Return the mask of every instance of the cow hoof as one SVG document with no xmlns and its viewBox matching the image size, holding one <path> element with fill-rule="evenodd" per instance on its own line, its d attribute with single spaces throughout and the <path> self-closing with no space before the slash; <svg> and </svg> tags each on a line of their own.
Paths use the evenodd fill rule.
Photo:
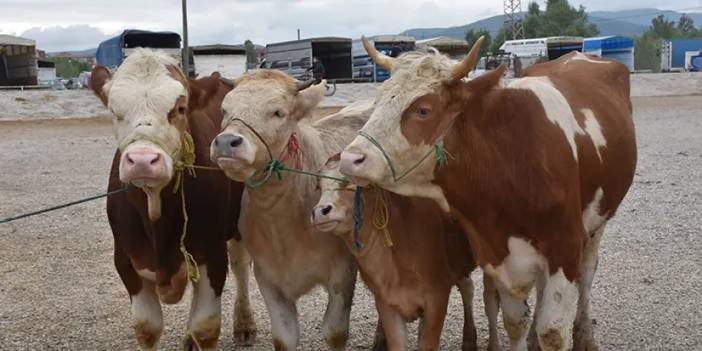
<svg viewBox="0 0 702 351">
<path fill-rule="evenodd" d="M 466 344 L 462 344 L 462 351 L 477 351 L 478 349 L 477 345 L 474 343 L 468 343 Z"/>
<path fill-rule="evenodd" d="M 193 341 L 192 337 L 188 335 L 183 338 L 183 350 L 186 351 L 199 351 Z"/>
<path fill-rule="evenodd" d="M 573 351 L 598 351 L 598 347 L 594 339 L 590 338 L 590 339 L 577 340 L 574 342 Z"/>
<path fill-rule="evenodd" d="M 257 331 L 254 329 L 252 330 L 239 330 L 234 332 L 233 336 L 235 344 L 240 346 L 249 347 L 253 346 L 255 344 Z"/>
</svg>

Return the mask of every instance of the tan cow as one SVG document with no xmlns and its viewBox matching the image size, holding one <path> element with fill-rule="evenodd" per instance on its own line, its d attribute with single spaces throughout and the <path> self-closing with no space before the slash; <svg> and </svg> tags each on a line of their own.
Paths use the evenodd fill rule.
<svg viewBox="0 0 702 351">
<path fill-rule="evenodd" d="M 458 286 L 464 305 L 464 321 L 462 350 L 477 350 L 476 333 L 472 312 L 473 286 L 470 274 L 476 267 L 471 255 L 467 238 L 459 224 L 454 221 L 431 200 L 406 197 L 378 190 L 363 190 L 362 195 L 360 238 L 355 238 L 353 227 L 354 186 L 323 177 L 320 184 L 322 194 L 319 202 L 313 211 L 311 220 L 319 230 L 341 236 L 357 260 L 362 278 L 373 294 L 387 341 L 388 350 L 407 350 L 406 323 L 421 317 L 419 336 L 419 350 L 439 350 L 441 333 L 452 286 Z M 337 155 L 326 164 L 322 174 L 335 178 L 343 177 L 338 171 L 339 159 Z M 489 315 L 491 333 L 490 348 L 497 349 L 496 326 L 497 310 L 485 310 Z M 494 299 L 494 290 L 484 289 L 485 300 Z M 363 247 L 356 247 L 358 239 Z"/>
<path fill-rule="evenodd" d="M 201 171 L 196 178 L 186 176 L 181 187 L 175 176 L 178 164 L 193 156 L 195 165 L 212 167 L 208 157 L 208 145 L 217 133 L 222 117 L 220 109 L 221 101 L 230 88 L 220 82 L 219 74 L 195 80 L 187 80 L 171 57 L 155 51 L 138 49 L 126 59 L 112 77 L 105 67 L 98 66 L 93 70 L 91 86 L 96 94 L 112 112 L 118 147 L 113 160 L 109 181 L 109 190 L 116 190 L 129 183 L 140 189 L 115 195 L 107 199 L 107 212 L 115 243 L 114 252 L 115 266 L 130 296 L 132 323 L 140 349 L 155 350 L 164 327 L 161 303 L 172 304 L 180 301 L 188 284 L 187 270 L 180 244 L 184 228 L 183 206 L 188 210 L 187 235 L 184 246 L 194 258 L 200 278 L 194 285 L 185 349 L 216 350 L 220 332 L 221 314 L 221 297 L 227 273 L 227 245 L 237 283 L 234 334 L 238 341 L 250 344 L 256 331 L 249 301 L 249 257 L 241 244 L 236 225 L 243 185 L 230 182 L 221 172 Z M 192 136 L 192 156 L 186 146 L 187 136 Z"/>
<path fill-rule="evenodd" d="M 391 77 L 379 89 L 371 118 L 341 156 L 341 171 L 360 184 L 373 183 L 400 194 L 433 198 L 447 211 L 451 211 L 467 230 L 475 258 L 484 271 L 496 280 L 506 329 L 514 349 L 525 349 L 529 310 L 524 302 L 535 284 L 538 288 L 535 329 L 540 347 L 545 350 L 564 350 L 572 344 L 576 350 L 596 349 L 588 310 L 591 286 L 596 267 L 598 246 L 607 221 L 612 218 L 631 184 L 636 164 L 636 146 L 629 91 L 629 73 L 625 66 L 615 61 L 591 58 L 578 52 L 529 69 L 524 77 L 502 87 L 498 84 L 504 67 L 470 81 L 462 80 L 475 64 L 482 39 L 460 64 L 440 55 L 412 53 L 395 59 L 384 56 L 367 44 L 366 49 L 375 61 L 391 71 Z M 443 168 L 438 160 L 449 162 Z"/>
<path fill-rule="evenodd" d="M 298 345 L 299 333 L 296 300 L 319 284 L 328 292 L 329 300 L 321 331 L 332 350 L 343 349 L 348 337 L 349 314 L 354 290 L 357 269 L 352 256 L 338 237 L 320 234 L 309 221 L 308 215 L 319 198 L 315 178 L 286 172 L 279 177 L 273 173 L 267 182 L 263 183 L 264 172 L 253 177 L 261 183 L 248 188 L 243 197 L 239 226 L 244 242 L 254 260 L 254 272 L 270 316 L 275 350 L 295 350 Z M 221 106 L 225 115 L 221 132 L 211 144 L 211 158 L 233 180 L 247 182 L 273 158 L 279 158 L 290 168 L 319 169 L 330 156 L 341 151 L 367 119 L 372 104 L 368 103 L 353 106 L 313 123 L 309 121 L 312 111 L 323 97 L 325 90 L 324 84 L 313 86 L 295 80 L 282 72 L 273 70 L 261 70 L 236 80 L 236 89 L 228 93 Z"/>
</svg>

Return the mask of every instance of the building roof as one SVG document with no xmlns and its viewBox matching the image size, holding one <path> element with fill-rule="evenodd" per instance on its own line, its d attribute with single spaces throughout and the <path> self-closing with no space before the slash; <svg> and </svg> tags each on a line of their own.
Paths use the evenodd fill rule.
<svg viewBox="0 0 702 351">
<path fill-rule="evenodd" d="M 337 37 L 317 37 L 315 38 L 309 38 L 282 42 L 272 43 L 267 44 L 266 47 L 285 45 L 303 43 L 308 43 L 333 42 L 338 42 L 340 43 L 351 42 L 351 38 Z"/>
<path fill-rule="evenodd" d="M 431 38 L 416 41 L 417 46 L 430 46 L 438 48 L 469 48 L 468 42 L 464 40 L 442 36 Z"/>
<path fill-rule="evenodd" d="M 212 44 L 208 45 L 190 46 L 190 48 L 195 55 L 234 55 L 239 54 L 244 55 L 246 51 L 245 45 Z"/>
<path fill-rule="evenodd" d="M 36 46 L 36 42 L 33 40 L 20 37 L 3 34 L 0 34 L 0 45 L 7 45 L 30 46 Z"/>
<path fill-rule="evenodd" d="M 395 35 L 377 35 L 369 37 L 370 40 L 374 42 L 415 42 L 416 40 L 415 38 L 411 36 Z"/>
</svg>

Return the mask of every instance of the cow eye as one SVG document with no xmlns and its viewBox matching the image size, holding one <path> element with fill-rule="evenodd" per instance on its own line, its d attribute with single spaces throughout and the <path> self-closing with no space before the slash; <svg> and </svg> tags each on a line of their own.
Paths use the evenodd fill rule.
<svg viewBox="0 0 702 351">
<path fill-rule="evenodd" d="M 178 108 L 178 112 L 181 114 L 185 114 L 187 111 L 186 107 L 182 106 Z"/>
<path fill-rule="evenodd" d="M 277 110 L 274 114 L 276 115 L 274 116 L 281 118 L 285 117 L 285 113 L 283 111 L 279 110 Z"/>
<path fill-rule="evenodd" d="M 431 113 L 431 109 L 422 107 L 420 107 L 417 112 L 420 118 L 427 118 L 429 117 Z"/>
</svg>

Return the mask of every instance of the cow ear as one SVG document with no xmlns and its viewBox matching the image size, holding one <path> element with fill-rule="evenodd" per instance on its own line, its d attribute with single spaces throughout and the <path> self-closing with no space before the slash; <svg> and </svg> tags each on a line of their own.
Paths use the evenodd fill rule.
<svg viewBox="0 0 702 351">
<path fill-rule="evenodd" d="M 465 83 L 472 96 L 480 96 L 488 92 L 497 86 L 502 78 L 507 67 L 506 65 L 502 64 L 497 68 L 493 70 L 489 71 L 482 75 Z"/>
<path fill-rule="evenodd" d="M 106 107 L 108 102 L 107 92 L 104 91 L 104 87 L 107 82 L 111 79 L 111 75 L 109 71 L 106 67 L 102 66 L 97 66 L 91 71 L 90 83 L 90 87 L 98 98 L 99 98 Z"/>
<path fill-rule="evenodd" d="M 322 99 L 326 90 L 326 80 L 322 80 L 319 84 L 313 85 L 303 90 L 299 91 L 296 97 L 296 101 L 293 116 L 299 119 L 304 117 L 321 102 Z"/>
</svg>

